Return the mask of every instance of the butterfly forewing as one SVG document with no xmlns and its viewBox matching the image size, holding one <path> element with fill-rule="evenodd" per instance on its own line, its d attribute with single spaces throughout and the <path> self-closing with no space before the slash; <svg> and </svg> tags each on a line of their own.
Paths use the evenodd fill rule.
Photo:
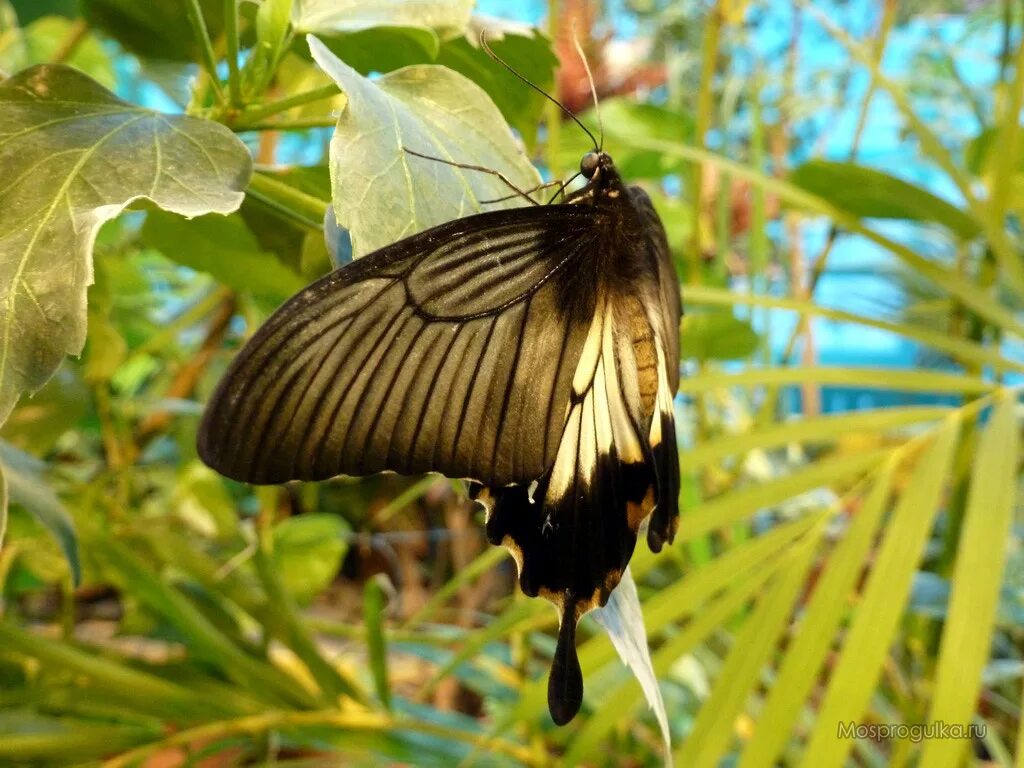
<svg viewBox="0 0 1024 768">
<path fill-rule="evenodd" d="M 563 423 L 571 375 L 593 313 L 577 264 L 594 247 L 598 233 L 594 221 L 579 208 L 560 206 L 488 213 L 451 222 L 376 252 L 319 280 L 286 303 L 263 325 L 233 363 L 211 401 L 200 432 L 199 449 L 206 463 L 232 478 L 255 483 L 270 483 L 392 470 L 407 473 L 435 471 L 497 485 L 532 481 L 550 464 Z"/>
</svg>

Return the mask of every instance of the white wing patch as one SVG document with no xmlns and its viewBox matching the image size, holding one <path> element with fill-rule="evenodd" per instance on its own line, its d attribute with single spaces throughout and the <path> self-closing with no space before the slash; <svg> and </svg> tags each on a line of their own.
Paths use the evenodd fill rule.
<svg viewBox="0 0 1024 768">
<path fill-rule="evenodd" d="M 595 473 L 603 460 L 612 457 L 619 462 L 628 464 L 645 462 L 645 454 L 627 404 L 629 382 L 625 387 L 620 379 L 620 367 L 616 361 L 616 344 L 622 344 L 614 327 L 614 317 L 611 303 L 604 297 L 599 297 L 594 318 L 573 378 L 573 400 L 567 406 L 567 415 L 545 499 L 550 507 L 571 493 L 574 483 L 580 486 L 580 491 L 593 487 Z M 636 374 L 632 372 L 632 390 L 636 390 Z M 630 377 L 627 364 L 625 376 Z"/>
</svg>

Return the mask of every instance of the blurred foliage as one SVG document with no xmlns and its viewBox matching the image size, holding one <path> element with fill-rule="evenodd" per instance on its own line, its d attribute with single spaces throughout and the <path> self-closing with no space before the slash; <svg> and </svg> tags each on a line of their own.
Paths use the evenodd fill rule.
<svg viewBox="0 0 1024 768">
<path fill-rule="evenodd" d="M 588 686 L 581 716 L 561 730 L 551 724 L 544 701 L 556 614 L 546 605 L 520 598 L 505 552 L 486 546 L 476 510 L 453 481 L 388 475 L 256 490 L 221 478 L 196 459 L 195 432 L 202 406 L 238 346 L 284 297 L 331 267 L 323 231 L 327 206 L 356 192 L 358 159 L 328 153 L 329 127 L 368 116 L 348 113 L 353 89 L 383 93 L 404 75 L 361 78 L 414 64 L 427 87 L 450 82 L 493 130 L 515 129 L 536 165 L 573 170 L 590 142 L 570 124 L 545 123 L 544 100 L 480 52 L 478 32 L 487 27 L 495 52 L 545 89 L 556 83 L 552 38 L 575 17 L 569 1 L 545 32 L 471 16 L 469 3 L 315 2 L 224 2 L 0 2 L 0 69 L 18 79 L 0 85 L 0 124 L 10 136 L 47 139 L 0 145 L 0 222 L 19 235 L 0 240 L 0 378 L 16 403 L 0 434 L 0 592 L 0 765 L 382 765 L 662 765 L 661 740 L 638 685 L 594 622 L 581 623 L 580 656 Z M 1024 537 L 1020 437 L 1024 291 L 1021 108 L 1024 74 L 1021 9 L 1011 2 L 854 4 L 724 0 L 708 4 L 632 2 L 644 66 L 665 64 L 665 84 L 646 94 L 625 93 L 606 46 L 597 91 L 620 94 L 581 118 L 660 210 L 684 284 L 683 380 L 678 401 L 683 477 L 680 537 L 657 558 L 640 546 L 632 563 L 680 766 L 1021 765 L 1024 758 Z M 872 315 L 820 302 L 815 290 L 837 247 L 850 244 L 891 264 L 901 303 Z M 912 369 L 820 365 L 814 335 L 823 322 L 914 342 L 923 365 Z M 906 166 L 929 168 L 931 183 L 865 162 L 857 150 L 874 102 L 898 125 Z M 980 725 L 974 739 L 841 738 L 837 726 L 846 723 Z M 964 14 L 954 36 L 925 35 L 914 50 L 893 51 L 892 33 L 939 12 Z M 821 151 L 847 104 L 860 114 L 845 156 Z M 337 84 L 312 62 L 304 34 L 314 31 L 341 60 Z M 504 148 L 479 149 L 478 161 L 531 175 L 509 134 Z M 822 409 L 822 398 L 832 391 L 874 392 L 876 407 Z M 194 152 L 150 154 L 163 124 L 184 131 Z M 75 102 L 74 119 L 23 90 L 41 82 Z M 825 45 L 836 53 L 809 78 L 797 64 L 804 51 Z M 402 202 L 370 191 L 363 227 L 381 227 L 379 210 Z M 752 44 L 783 7 L 784 23 L 772 49 Z M 444 204 L 479 204 L 475 192 L 446 187 Z M 993 74 L 990 80 L 966 77 L 968 49 Z M 895 51 L 911 63 L 896 76 L 878 64 Z M 351 243 L 336 223 L 327 226 L 333 250 Z M 148 111 L 169 97 L 188 117 Z M 453 156 L 468 139 L 458 132 L 442 136 Z M 23 343 L 28 333 L 42 334 L 54 354 Z M 109 131 L 98 132 L 81 110 L 100 111 Z M 413 123 L 430 115 L 405 99 Z"/>
</svg>

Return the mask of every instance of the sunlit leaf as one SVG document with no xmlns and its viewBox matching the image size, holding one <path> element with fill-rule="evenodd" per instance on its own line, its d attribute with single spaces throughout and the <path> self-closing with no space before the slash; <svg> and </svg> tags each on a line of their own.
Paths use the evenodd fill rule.
<svg viewBox="0 0 1024 768">
<path fill-rule="evenodd" d="M 443 66 L 410 67 L 371 81 L 361 76 L 336 57 L 315 38 L 310 38 L 310 47 L 319 65 L 335 80 L 349 99 L 331 143 L 331 163 L 335 210 L 339 224 L 350 231 L 354 255 L 358 257 L 431 226 L 480 211 L 520 205 L 522 200 L 484 206 L 479 201 L 509 196 L 511 190 L 495 176 L 409 155 L 405 148 L 438 158 L 501 170 L 522 190 L 539 184 L 539 175 L 521 152 L 500 113 L 479 86 Z M 379 201 L 377 205 L 366 205 L 367 200 Z"/>
<path fill-rule="evenodd" d="M 35 67 L 0 83 L 0 163 L 10 179 L 0 198 L 0 291 L 3 310 L 0 322 L 0 421 L 6 418 L 21 392 L 37 390 L 49 377 L 65 354 L 78 354 L 84 342 L 86 288 L 92 281 L 91 249 L 98 227 L 136 198 L 147 198 L 166 209 L 192 216 L 212 211 L 227 213 L 239 206 L 252 163 L 244 145 L 222 126 L 183 116 L 167 116 L 125 103 L 76 70 L 56 65 Z"/>
<path fill-rule="evenodd" d="M 315 33 L 327 48 L 359 73 L 389 72 L 404 66 L 433 62 L 438 56 L 441 39 L 462 33 L 469 22 L 473 4 L 471 0 L 432 0 L 410 3 L 399 0 L 341 0 L 295 0 L 293 11 L 293 24 L 298 33 Z"/>
<path fill-rule="evenodd" d="M 293 23 L 300 32 L 347 32 L 385 26 L 400 27 L 415 27 L 452 32 L 462 31 L 469 22 L 473 4 L 471 0 L 422 0 L 412 3 L 401 0 L 294 0 L 293 13 Z"/>
<path fill-rule="evenodd" d="M 974 460 L 966 509 L 958 547 L 955 568 L 951 578 L 952 588 L 939 654 L 929 721 L 969 725 L 977 707 L 983 672 L 990 653 L 995 619 L 1017 497 L 1020 425 L 1016 415 L 1016 395 L 1006 394 L 996 407 L 981 437 Z M 959 764 L 968 743 L 959 751 L 937 739 L 925 741 L 920 763 L 923 768 L 954 767 Z"/>
<path fill-rule="evenodd" d="M 776 765 L 780 754 L 790 736 L 810 690 L 817 678 L 819 670 L 834 642 L 837 630 L 848 609 L 847 597 L 855 587 L 866 561 L 878 527 L 886 510 L 895 462 L 891 461 L 883 466 L 862 506 L 858 510 L 829 557 L 823 572 L 817 581 L 799 627 L 787 649 L 760 715 L 753 735 L 744 749 L 740 763 L 741 768 L 768 767 Z"/>
<path fill-rule="evenodd" d="M 808 768 L 842 764 L 852 745 L 850 739 L 840 735 L 837 730 L 839 723 L 860 722 L 876 684 L 908 597 L 911 583 L 937 515 L 944 486 L 949 478 L 960 425 L 959 417 L 954 416 L 943 422 L 935 432 L 931 443 L 916 464 L 915 471 L 894 510 L 879 548 L 817 716 L 815 727 L 800 764 Z"/>
<path fill-rule="evenodd" d="M 760 597 L 755 608 L 739 632 L 715 682 L 711 697 L 703 703 L 692 731 L 674 758 L 679 765 L 712 768 L 719 765 L 730 745 L 736 719 L 743 713 L 749 696 L 758 684 L 762 671 L 786 626 L 809 569 L 823 526 L 819 527 L 786 553 L 786 561 L 766 591 Z"/>
</svg>

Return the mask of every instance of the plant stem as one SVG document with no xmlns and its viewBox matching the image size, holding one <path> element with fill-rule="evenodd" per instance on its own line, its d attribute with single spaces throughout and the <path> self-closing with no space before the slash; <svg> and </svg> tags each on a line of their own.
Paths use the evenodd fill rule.
<svg viewBox="0 0 1024 768">
<path fill-rule="evenodd" d="M 254 124 L 257 125 L 266 118 L 306 104 L 334 97 L 340 93 L 339 87 L 332 83 L 293 96 L 268 103 L 256 108 L 246 111 L 239 116 L 239 120 L 232 125 L 233 130 L 254 130 L 250 126 Z"/>
<path fill-rule="evenodd" d="M 186 13 L 193 30 L 193 34 L 200 49 L 201 63 L 206 71 L 219 102 L 224 102 L 224 95 L 216 68 L 216 60 L 210 36 L 198 0 L 186 0 L 185 5 Z"/>
<path fill-rule="evenodd" d="M 238 0 L 224 0 L 224 14 L 225 34 L 227 49 L 228 85 L 230 106 L 236 107 L 241 104 L 240 76 L 238 63 L 239 49 L 238 22 Z"/>
<path fill-rule="evenodd" d="M 323 116 L 321 117 L 299 118 L 288 120 L 249 123 L 242 125 L 229 125 L 235 132 L 258 131 L 298 131 L 319 128 L 331 128 L 337 124 L 337 118 L 333 116 Z"/>
<path fill-rule="evenodd" d="M 324 218 L 329 202 L 303 192 L 264 173 L 256 172 L 252 177 L 246 193 L 286 217 L 314 230 L 322 229 Z"/>
</svg>

